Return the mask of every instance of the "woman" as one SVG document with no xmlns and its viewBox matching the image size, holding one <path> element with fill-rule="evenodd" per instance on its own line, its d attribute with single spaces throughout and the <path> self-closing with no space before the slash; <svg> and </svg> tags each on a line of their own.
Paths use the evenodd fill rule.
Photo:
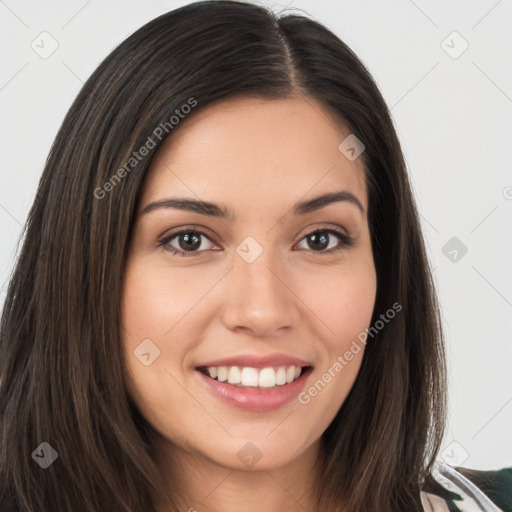
<svg viewBox="0 0 512 512">
<path fill-rule="evenodd" d="M 436 461 L 445 423 L 445 363 L 438 309 L 415 206 L 399 143 L 386 106 L 368 71 L 344 43 L 318 23 L 299 16 L 276 17 L 263 8 L 245 3 L 217 1 L 194 3 L 152 20 L 116 48 L 91 76 L 71 108 L 52 147 L 27 224 L 24 243 L 8 292 L 1 325 L 1 483 L 6 510 L 40 511 L 317 510 L 342 511 L 491 510 L 510 510 L 500 488 L 486 495 L 470 482 L 490 475 L 479 472 L 469 477 Z M 502 489 L 510 488 L 511 476 L 506 471 Z"/>
</svg>

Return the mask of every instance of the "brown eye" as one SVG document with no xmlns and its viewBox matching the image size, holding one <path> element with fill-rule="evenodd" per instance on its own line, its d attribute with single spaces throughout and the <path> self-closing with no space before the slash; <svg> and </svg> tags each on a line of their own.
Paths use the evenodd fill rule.
<svg viewBox="0 0 512 512">
<path fill-rule="evenodd" d="M 182 229 L 181 231 L 175 232 L 165 237 L 159 242 L 158 246 L 176 255 L 183 256 L 190 256 L 199 255 L 209 249 L 204 246 L 203 239 L 207 239 L 212 243 L 209 236 L 202 231 L 194 229 Z M 330 227 L 328 228 L 321 228 L 307 234 L 301 241 L 306 240 L 307 247 L 302 247 L 308 251 L 323 254 L 329 254 L 345 248 L 352 247 L 355 243 L 354 239 L 340 230 Z"/>
<path fill-rule="evenodd" d="M 201 245 L 201 235 L 194 233 L 186 233 L 184 234 L 178 235 L 178 244 L 182 247 L 179 247 L 187 251 L 190 250 L 198 250 Z"/>
<path fill-rule="evenodd" d="M 203 237 L 209 239 L 205 233 L 201 231 L 188 229 L 173 233 L 160 241 L 158 245 L 171 252 L 174 254 L 184 256 L 192 256 L 197 253 L 202 252 L 207 249 L 198 250 L 204 245 L 202 239 Z M 176 239 L 175 246 L 170 242 Z"/>
<path fill-rule="evenodd" d="M 344 233 L 333 228 L 321 228 L 307 234 L 301 241 L 305 240 L 308 247 L 312 252 L 325 253 L 331 253 L 346 247 L 350 247 L 354 245 L 354 239 Z M 336 238 L 338 240 L 338 244 L 334 243 Z"/>
</svg>

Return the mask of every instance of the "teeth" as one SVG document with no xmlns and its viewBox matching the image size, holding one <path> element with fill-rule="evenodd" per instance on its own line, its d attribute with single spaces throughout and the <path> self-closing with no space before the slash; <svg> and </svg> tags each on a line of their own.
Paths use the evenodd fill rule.
<svg viewBox="0 0 512 512">
<path fill-rule="evenodd" d="M 286 371 L 284 367 L 280 367 L 276 373 L 276 384 L 279 385 L 283 385 L 287 383 L 286 380 Z M 299 368 L 299 372 L 300 374 L 300 370 Z"/>
<path fill-rule="evenodd" d="M 209 376 L 221 382 L 226 382 L 243 387 L 251 387 L 270 388 L 290 383 L 297 379 L 302 374 L 302 367 L 291 366 L 287 367 L 283 366 L 275 368 L 269 367 L 258 369 L 250 367 L 244 367 L 232 366 L 230 367 L 209 367 L 206 369 Z"/>
<path fill-rule="evenodd" d="M 276 379 L 275 370 L 272 368 L 264 368 L 260 371 L 258 383 L 259 387 L 274 387 L 276 384 Z"/>
<path fill-rule="evenodd" d="M 255 368 L 245 367 L 241 373 L 240 383 L 244 386 L 251 386 L 255 387 L 258 386 L 258 372 Z"/>
<path fill-rule="evenodd" d="M 239 384 L 241 381 L 241 373 L 239 368 L 235 366 L 231 367 L 230 367 L 228 375 L 228 383 L 233 384 Z"/>
<path fill-rule="evenodd" d="M 223 382 L 227 380 L 228 378 L 228 368 L 226 367 L 218 367 L 217 369 L 216 367 L 217 373 L 217 379 L 221 382 Z"/>
</svg>

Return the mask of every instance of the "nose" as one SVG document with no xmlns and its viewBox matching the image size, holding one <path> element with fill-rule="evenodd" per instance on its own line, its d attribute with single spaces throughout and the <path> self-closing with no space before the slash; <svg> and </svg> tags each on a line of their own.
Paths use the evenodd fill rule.
<svg viewBox="0 0 512 512">
<path fill-rule="evenodd" d="M 297 294 L 290 272 L 285 269 L 283 263 L 278 264 L 275 258 L 271 257 L 269 252 L 264 251 L 255 261 L 249 263 L 239 256 L 235 255 L 233 268 L 227 277 L 222 317 L 224 325 L 229 329 L 235 331 L 246 331 L 251 335 L 257 337 L 270 337 L 286 329 L 291 329 L 297 326 L 300 318 L 299 306 L 301 302 Z"/>
</svg>

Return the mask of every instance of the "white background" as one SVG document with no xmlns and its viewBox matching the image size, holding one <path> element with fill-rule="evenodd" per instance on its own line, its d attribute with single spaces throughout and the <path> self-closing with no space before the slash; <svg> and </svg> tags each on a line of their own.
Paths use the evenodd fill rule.
<svg viewBox="0 0 512 512">
<path fill-rule="evenodd" d="M 453 1 L 449 3 L 440 0 L 342 1 L 289 0 L 281 2 L 261 2 L 279 11 L 287 7 L 292 12 L 306 14 L 326 25 L 354 50 L 370 70 L 390 108 L 404 150 L 437 283 L 442 310 L 449 358 L 450 416 L 443 454 L 448 463 L 481 469 L 495 469 L 512 465 L 512 181 L 512 0 Z M 102 60 L 120 42 L 146 22 L 163 13 L 188 3 L 183 1 L 88 0 L 57 1 L 0 0 L 1 67 L 0 72 L 1 157 L 0 182 L 0 303 L 5 300 L 5 290 L 15 257 L 18 238 L 32 202 L 48 151 L 68 108 L 84 82 Z M 44 30 L 59 44 L 57 50 L 45 60 L 30 47 L 38 43 Z M 450 238 L 457 237 L 469 250 L 454 262 L 441 251 Z M 465 52 L 453 59 L 464 47 L 466 41 L 469 46 Z"/>
</svg>

